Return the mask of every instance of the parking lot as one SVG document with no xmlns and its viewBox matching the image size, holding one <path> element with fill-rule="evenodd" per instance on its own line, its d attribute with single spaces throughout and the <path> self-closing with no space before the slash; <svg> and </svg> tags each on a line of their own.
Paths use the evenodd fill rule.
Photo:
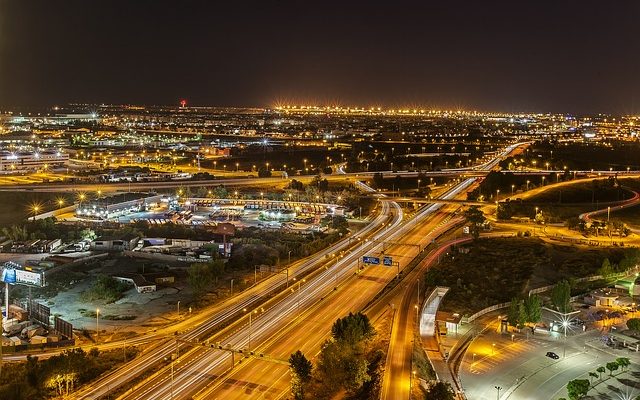
<svg viewBox="0 0 640 400">
<path fill-rule="evenodd" d="M 589 392 L 589 399 L 611 399 L 613 393 L 626 394 L 635 394 L 634 397 L 619 397 L 633 399 L 640 394 L 640 353 L 631 348 L 616 348 L 606 344 L 603 338 L 609 335 L 596 327 L 590 327 L 583 333 L 581 327 L 570 331 L 566 339 L 563 332 L 546 332 L 538 330 L 535 335 L 519 333 L 498 333 L 496 327 L 486 331 L 470 344 L 460 368 L 460 377 L 468 399 L 475 399 L 557 399 L 562 397 L 569 398 L 565 387 L 569 381 L 575 379 L 589 379 L 589 372 L 595 372 L 596 368 L 614 360 L 619 357 L 628 357 L 633 364 L 629 370 L 610 377 L 604 373 L 601 380 L 594 380 L 594 390 Z"/>
</svg>

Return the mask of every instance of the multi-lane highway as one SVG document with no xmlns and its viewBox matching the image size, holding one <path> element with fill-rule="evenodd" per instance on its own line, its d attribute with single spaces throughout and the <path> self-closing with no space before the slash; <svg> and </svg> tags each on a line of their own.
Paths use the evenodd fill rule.
<svg viewBox="0 0 640 400">
<path fill-rule="evenodd" d="M 194 343 L 206 337 L 211 330 L 245 310 L 254 311 L 262 296 L 273 291 L 282 281 L 273 280 L 264 283 L 249 291 L 245 292 L 244 296 L 222 305 L 219 310 L 211 312 L 204 321 L 179 335 L 177 340 L 166 340 L 158 344 L 154 350 L 145 354 L 78 395 L 83 398 L 98 398 L 166 358 L 170 358 L 172 353 L 182 352 L 183 356 L 125 395 L 124 398 L 180 398 L 194 394 L 210 383 L 213 375 L 223 374 L 230 364 L 230 352 L 198 346 L 188 350 L 191 346 L 184 343 Z M 377 282 L 381 285 L 393 277 L 394 273 L 390 268 L 375 276 L 359 275 L 355 278 L 353 273 L 360 257 L 382 247 L 381 241 L 396 242 L 403 240 L 416 227 L 401 223 L 401 211 L 395 203 L 383 202 L 381 206 L 382 212 L 361 235 L 363 239 L 360 244 L 319 273 L 303 282 L 299 281 L 292 286 L 293 293 L 288 296 L 283 296 L 253 316 L 256 320 L 251 322 L 251 328 L 233 325 L 211 339 L 233 349 L 248 349 L 250 335 L 253 339 L 253 347 L 258 343 L 266 343 L 293 322 L 305 320 L 302 315 L 309 312 L 309 307 L 332 297 L 338 298 L 344 292 L 332 290 L 336 286 L 362 282 Z M 344 241 L 321 252 L 298 268 L 292 275 L 304 273 L 334 254 L 339 254 L 347 248 L 348 242 Z M 324 340 L 334 319 L 349 311 L 336 308 L 336 314 L 324 319 L 326 330 L 313 330 L 319 334 L 317 340 L 307 339 L 307 343 L 319 348 L 318 341 Z M 446 196 L 452 198 L 465 191 L 476 179 L 467 179 L 449 191 Z M 432 204 L 416 214 L 415 221 L 420 221 L 439 210 L 442 204 Z M 418 236 L 411 245 L 426 239 L 421 229 L 434 229 L 428 225 L 418 226 Z M 368 288 L 360 292 L 362 303 L 376 293 Z M 408 262 L 415 254 L 411 255 L 411 251 L 401 251 L 402 263 Z M 503 154 L 507 154 L 519 146 L 516 144 L 507 148 Z M 486 165 L 492 168 L 499 162 L 499 158 Z M 388 214 L 394 215 L 392 221 L 387 224 Z M 294 347 L 285 347 L 287 352 L 295 351 Z M 216 385 L 214 391 L 225 386 Z M 389 251 L 397 251 L 393 246 Z"/>
<path fill-rule="evenodd" d="M 260 295 L 247 293 L 246 298 L 224 308 L 196 327 L 180 335 L 176 342 L 168 340 L 158 345 L 154 351 L 144 355 L 80 395 L 84 398 L 96 398 L 123 384 L 132 376 L 137 375 L 182 349 L 183 356 L 124 396 L 126 398 L 177 398 L 192 395 L 211 381 L 212 374 L 222 374 L 230 364 L 229 352 L 210 348 L 196 347 L 190 350 L 184 343 L 200 340 L 215 327 L 246 309 L 253 311 Z M 392 242 L 412 229 L 405 225 L 401 226 L 401 213 L 396 204 L 383 202 L 381 206 L 383 213 L 369 226 L 369 232 L 384 224 L 391 209 L 395 209 L 395 219 L 384 228 L 384 232 L 375 233 L 371 239 L 365 237 L 358 247 L 335 262 L 324 271 L 306 281 L 292 287 L 293 293 L 255 315 L 255 321 L 251 322 L 250 334 L 253 338 L 253 343 L 265 343 L 290 323 L 301 318 L 302 313 L 308 312 L 308 307 L 320 301 L 332 293 L 334 288 L 353 278 L 354 265 L 358 265 L 361 256 L 372 251 L 372 247 L 378 246 L 381 239 Z M 213 339 L 233 349 L 246 349 L 249 345 L 249 334 L 245 331 L 250 328 L 235 330 L 236 326 L 232 324 L 231 331 L 227 329 Z M 323 251 L 299 269 L 308 269 L 332 254 L 338 254 L 347 244 L 341 243 Z M 475 179 L 467 179 L 446 194 L 451 199 L 461 193 L 473 183 Z M 425 208 L 415 217 L 417 221 L 437 211 L 443 205 L 435 204 Z M 328 328 L 334 319 L 340 316 L 340 312 L 324 321 Z M 388 276 L 377 277 L 383 281 L 393 278 L 393 272 L 386 271 Z M 361 301 L 371 297 L 371 290 L 365 290 Z M 514 145 L 505 150 L 507 154 L 518 145 Z M 265 287 L 266 292 L 271 291 L 274 287 Z M 288 347 L 289 352 L 296 350 Z"/>
<path fill-rule="evenodd" d="M 395 219 L 370 240 L 366 240 L 356 249 L 334 263 L 323 272 L 303 283 L 299 282 L 297 292 L 258 314 L 252 314 L 251 326 L 233 330 L 217 336 L 211 340 L 234 349 L 248 349 L 250 337 L 260 353 L 268 354 L 270 359 L 285 360 L 289 354 L 299 348 L 317 352 L 322 341 L 326 339 L 333 321 L 351 310 L 357 310 L 358 305 L 363 306 L 377 291 L 372 289 L 380 289 L 396 274 L 393 269 L 372 270 L 375 276 L 353 275 L 361 257 L 366 254 L 376 253 L 376 248 L 384 246 L 381 241 L 391 243 L 406 240 L 410 248 L 398 252 L 404 265 L 413 258 L 424 241 L 430 240 L 422 229 L 434 229 L 429 224 L 401 223 L 399 208 L 393 202 L 383 202 L 383 207 L 392 207 L 397 210 Z M 148 380 L 123 397 L 129 399 L 188 397 L 212 382 L 211 386 L 198 395 L 203 398 L 229 398 L 234 393 L 242 393 L 246 396 L 246 390 L 237 391 L 236 382 L 242 382 L 249 378 L 254 380 L 250 385 L 258 385 L 254 368 L 262 369 L 264 374 L 276 374 L 277 363 L 268 367 L 261 366 L 250 368 L 246 365 L 271 362 L 246 360 L 240 370 L 250 370 L 248 377 L 242 378 L 241 372 L 235 372 L 218 381 L 210 379 L 225 373 L 230 364 L 228 351 L 195 348 L 161 373 Z M 470 178 L 451 189 L 444 197 L 453 198 L 462 193 L 474 183 L 476 179 Z M 433 204 L 423 209 L 414 217 L 415 221 L 422 221 L 439 210 L 443 204 Z M 323 307 L 321 315 L 311 314 L 308 307 L 319 302 L 329 302 L 330 306 Z M 351 290 L 335 292 L 334 287 L 348 284 Z M 385 255 L 398 251 L 397 246 L 392 244 Z M 287 367 L 283 368 L 276 382 L 286 375 Z M 519 145 L 514 145 L 505 150 L 506 155 Z M 487 167 L 493 168 L 498 161 L 488 163 Z M 416 228 L 418 237 L 412 237 L 411 233 Z M 298 330 L 300 334 L 293 334 L 290 329 Z M 299 337 L 303 342 L 290 340 Z M 273 382 L 272 378 L 266 377 L 267 382 Z M 268 346 L 275 342 L 279 347 Z M 313 327 L 306 325 L 312 323 Z"/>
<path fill-rule="evenodd" d="M 224 347 L 247 350 L 249 346 L 249 331 L 254 347 L 299 317 L 307 308 L 332 292 L 334 287 L 352 276 L 355 271 L 354 266 L 362 255 L 373 247 L 385 235 L 399 227 L 402 215 L 400 209 L 384 202 L 381 206 L 383 215 L 387 215 L 394 209 L 392 221 L 379 231 L 372 235 L 371 240 L 364 240 L 343 257 L 339 257 L 326 269 L 304 281 L 299 280 L 290 287 L 292 293 L 276 300 L 254 315 L 250 331 L 248 327 L 242 328 L 234 326 L 211 338 L 210 343 L 219 342 Z M 224 372 L 231 365 L 231 357 L 228 351 L 223 351 L 206 347 L 197 346 L 179 358 L 173 367 L 172 375 L 169 367 L 122 397 L 128 399 L 157 399 L 172 398 L 184 398 L 190 396 L 205 385 L 211 378 Z M 330 249 L 318 255 L 324 259 L 326 255 L 339 253 L 339 249 Z M 248 306 L 248 312 L 259 311 Z M 381 227 L 384 222 L 380 220 L 377 225 Z M 170 376 L 173 375 L 173 385 Z M 177 386 L 174 382 L 181 382 Z"/>
<path fill-rule="evenodd" d="M 139 375 L 176 351 L 175 337 L 181 339 L 178 348 L 189 348 L 185 343 L 195 341 L 208 337 L 208 333 L 225 323 L 229 322 L 242 313 L 244 309 L 256 307 L 281 287 L 285 286 L 286 273 L 268 279 L 234 297 L 179 324 L 154 333 L 155 336 L 170 335 L 179 332 L 177 336 L 160 341 L 152 350 L 145 353 L 115 372 L 106 376 L 89 387 L 75 394 L 79 398 L 96 399 L 106 394 Z M 332 254 L 339 254 L 357 245 L 350 238 L 346 238 L 340 242 L 329 247 L 289 269 L 289 282 L 293 283 L 293 278 L 304 276 L 326 260 Z M 369 221 L 368 225 L 357 234 L 364 240 L 377 231 L 388 221 L 392 208 L 383 204 L 380 213 Z"/>
<path fill-rule="evenodd" d="M 411 365 L 413 341 L 416 336 L 415 330 L 417 326 L 415 322 L 417 318 L 416 307 L 422 307 L 418 304 L 419 288 L 419 279 L 434 261 L 440 252 L 444 251 L 448 246 L 441 247 L 419 264 L 410 276 L 406 278 L 407 285 L 404 291 L 396 293 L 392 301 L 398 305 L 395 315 L 390 341 L 388 362 L 384 377 L 381 398 L 386 399 L 409 399 L 411 390 Z M 529 143 L 517 143 L 509 146 L 497 154 L 496 158 L 480 166 L 484 171 L 496 168 L 500 160 L 522 147 L 527 146 Z M 443 197 L 447 199 L 455 199 L 464 194 L 476 183 L 476 178 L 468 178 L 456 186 Z M 445 206 L 441 203 L 429 205 L 426 210 L 440 210 L 445 214 L 450 215 L 457 207 L 449 205 Z M 437 352 L 431 356 L 442 357 Z M 452 225 L 457 221 L 451 221 Z"/>
<path fill-rule="evenodd" d="M 331 292 L 311 307 L 298 319 L 293 321 L 260 344 L 259 349 L 285 361 L 291 353 L 299 349 L 312 357 L 318 354 L 322 344 L 330 335 L 331 326 L 335 320 L 351 312 L 361 311 L 370 301 L 397 273 L 396 268 L 373 266 L 367 268 L 357 276 L 351 275 L 341 284 L 339 290 Z M 288 366 L 264 362 L 257 360 L 249 360 L 222 379 L 217 380 L 200 392 L 196 398 L 204 399 L 278 398 L 289 391 Z M 442 221 L 450 216 L 445 213 L 434 213 L 424 210 L 412 219 L 397 227 L 397 233 L 384 233 L 385 255 L 392 256 L 395 261 L 399 262 L 401 270 L 430 242 Z M 380 255 L 381 245 L 373 243 L 367 254 Z"/>
</svg>

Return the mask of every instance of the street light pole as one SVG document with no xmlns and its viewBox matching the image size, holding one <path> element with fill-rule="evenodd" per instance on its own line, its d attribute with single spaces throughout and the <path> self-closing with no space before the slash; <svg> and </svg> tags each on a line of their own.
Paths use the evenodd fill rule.
<svg viewBox="0 0 640 400">
<path fill-rule="evenodd" d="M 177 305 L 177 312 L 179 318 L 180 315 L 180 302 L 182 301 L 178 300 Z"/>
<path fill-rule="evenodd" d="M 495 388 L 497 391 L 497 399 L 499 400 L 500 398 L 500 391 L 503 389 L 499 386 L 495 386 Z"/>
<path fill-rule="evenodd" d="M 98 343 L 99 339 L 99 314 L 100 310 L 98 307 L 96 310 L 96 343 Z"/>
<path fill-rule="evenodd" d="M 172 356 L 171 363 L 171 399 L 175 398 L 174 397 L 174 361 Z"/>
</svg>

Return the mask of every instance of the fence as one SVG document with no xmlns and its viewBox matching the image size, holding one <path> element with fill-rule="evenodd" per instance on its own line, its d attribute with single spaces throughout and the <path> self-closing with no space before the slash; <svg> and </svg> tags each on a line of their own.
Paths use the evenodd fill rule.
<svg viewBox="0 0 640 400">
<path fill-rule="evenodd" d="M 504 302 L 506 303 L 501 303 L 491 306 L 488 307 L 477 312 L 471 316 L 467 318 L 462 322 L 468 323 L 472 322 L 479 317 L 493 311 L 510 306 L 510 302 Z"/>
<path fill-rule="evenodd" d="M 47 212 L 36 215 L 32 218 L 39 219 L 43 219 L 51 217 L 55 217 L 59 215 L 71 212 L 75 210 L 77 206 L 75 204 L 69 206 L 57 209 Z"/>
<path fill-rule="evenodd" d="M 463 317 L 463 322 L 468 323 L 472 322 L 479 317 L 488 313 L 502 308 L 508 307 L 510 304 L 510 302 L 506 302 L 490 306 L 481 310 L 469 317 L 465 319 Z M 545 292 L 552 289 L 556 285 L 549 285 L 541 287 L 532 289 L 528 292 L 529 296 L 540 293 Z M 575 282 L 581 282 L 594 281 L 604 279 L 602 275 L 595 275 L 587 277 L 579 278 L 575 279 Z M 627 273 L 619 273 L 611 276 L 613 278 L 618 279 L 627 275 Z M 584 297 L 584 293 L 571 298 L 571 301 L 574 301 L 579 298 Z"/>
</svg>

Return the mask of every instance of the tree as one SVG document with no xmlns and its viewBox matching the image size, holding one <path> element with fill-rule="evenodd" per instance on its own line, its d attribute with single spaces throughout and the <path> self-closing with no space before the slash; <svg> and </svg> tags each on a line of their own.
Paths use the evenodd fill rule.
<svg viewBox="0 0 640 400">
<path fill-rule="evenodd" d="M 354 354 L 353 356 L 344 358 L 342 363 L 345 373 L 345 380 L 343 384 L 345 388 L 348 392 L 353 394 L 367 382 L 371 379 L 370 375 L 368 373 L 368 361 L 361 356 L 357 356 Z"/>
<path fill-rule="evenodd" d="M 526 316 L 526 320 L 525 322 L 534 324 L 538 323 L 541 319 L 541 309 L 542 307 L 540 299 L 537 295 L 533 295 L 524 299 L 524 305 Z"/>
<path fill-rule="evenodd" d="M 265 177 L 271 177 L 272 175 L 271 171 L 268 169 L 264 167 L 261 167 L 258 171 L 258 177 L 262 178 Z"/>
<path fill-rule="evenodd" d="M 614 362 L 609 362 L 605 365 L 607 370 L 609 370 L 610 374 L 611 377 L 615 371 L 618 370 L 619 366 L 617 362 L 613 361 Z"/>
<path fill-rule="evenodd" d="M 553 304 L 557 309 L 559 311 L 563 313 L 570 311 L 570 285 L 567 280 L 563 280 L 554 286 L 553 290 L 552 288 L 551 299 Z"/>
<path fill-rule="evenodd" d="M 591 380 L 591 378 L 598 379 L 599 377 L 598 373 L 594 372 L 589 372 L 589 376 Z"/>
<path fill-rule="evenodd" d="M 300 350 L 290 355 L 289 361 L 292 378 L 291 383 L 291 392 L 296 400 L 304 399 L 305 389 L 311 378 L 312 364 L 304 355 Z"/>
<path fill-rule="evenodd" d="M 455 400 L 455 394 L 451 386 L 448 382 L 437 381 L 429 387 L 425 393 L 425 400 Z"/>
<path fill-rule="evenodd" d="M 192 263 L 187 271 L 187 280 L 194 292 L 194 296 L 198 299 L 202 297 L 211 286 L 213 282 L 213 276 L 210 269 L 206 264 L 202 263 Z"/>
<path fill-rule="evenodd" d="M 587 395 L 588 391 L 590 387 L 590 382 L 586 379 L 576 379 L 568 382 L 567 387 L 568 395 L 570 400 L 577 400 L 582 398 Z"/>
<path fill-rule="evenodd" d="M 600 275 L 605 279 L 609 279 L 614 273 L 613 267 L 612 266 L 608 258 L 605 258 L 602 263 L 601 267 L 599 270 L 599 275 Z"/>
<path fill-rule="evenodd" d="M 368 318 L 365 314 L 359 312 L 354 314 L 352 313 L 345 317 L 335 321 L 332 327 L 332 335 L 335 340 L 339 342 L 344 342 L 352 345 L 362 340 L 372 337 L 376 333 Z"/>
<path fill-rule="evenodd" d="M 630 361 L 629 358 L 623 357 L 619 357 L 621 358 L 617 358 L 615 361 L 621 369 L 623 372 L 624 370 L 624 369 L 630 365 Z"/>
<path fill-rule="evenodd" d="M 464 215 L 467 220 L 470 224 L 470 230 L 472 235 L 474 239 L 478 239 L 480 232 L 480 226 L 484 223 L 486 219 L 482 211 L 478 206 L 472 206 L 465 210 Z"/>
<path fill-rule="evenodd" d="M 81 239 L 85 239 L 92 240 L 96 239 L 97 237 L 96 233 L 91 229 L 87 228 L 80 230 L 79 236 Z"/>
<path fill-rule="evenodd" d="M 600 375 L 599 378 L 601 379 L 602 374 L 606 371 L 605 367 L 601 366 L 596 369 L 596 370 L 599 374 Z"/>
<path fill-rule="evenodd" d="M 350 357 L 352 352 L 348 350 L 345 352 L 344 346 L 339 345 L 337 342 L 329 340 L 325 342 L 325 343 L 318 357 L 317 369 L 325 390 L 330 393 L 336 391 L 339 387 L 343 385 L 345 378 L 345 374 L 343 364 L 345 357 Z"/>
<path fill-rule="evenodd" d="M 628 328 L 633 331 L 637 333 L 640 333 L 640 318 L 630 318 L 626 323 Z"/>
<path fill-rule="evenodd" d="M 507 314 L 508 321 L 511 326 L 515 327 L 519 326 L 521 322 L 520 319 L 520 300 L 514 297 L 511 301 Z"/>
<path fill-rule="evenodd" d="M 222 186 L 217 186 L 217 187 L 213 189 L 211 193 L 211 197 L 216 198 L 225 199 L 223 198 L 228 198 L 229 194 L 226 188 Z"/>
<path fill-rule="evenodd" d="M 502 202 L 504 203 L 499 203 L 497 207 L 496 216 L 499 220 L 508 220 L 512 218 L 513 214 L 513 207 L 512 207 L 510 202 Z"/>
<path fill-rule="evenodd" d="M 308 382 L 311 378 L 312 367 L 313 368 L 312 364 L 305 356 L 300 350 L 290 355 L 289 361 L 290 367 L 293 372 L 300 377 L 301 381 Z"/>
<path fill-rule="evenodd" d="M 378 172 L 375 172 L 372 178 L 374 186 L 374 187 L 379 188 L 383 187 L 384 183 L 384 177 L 382 173 Z"/>
</svg>

